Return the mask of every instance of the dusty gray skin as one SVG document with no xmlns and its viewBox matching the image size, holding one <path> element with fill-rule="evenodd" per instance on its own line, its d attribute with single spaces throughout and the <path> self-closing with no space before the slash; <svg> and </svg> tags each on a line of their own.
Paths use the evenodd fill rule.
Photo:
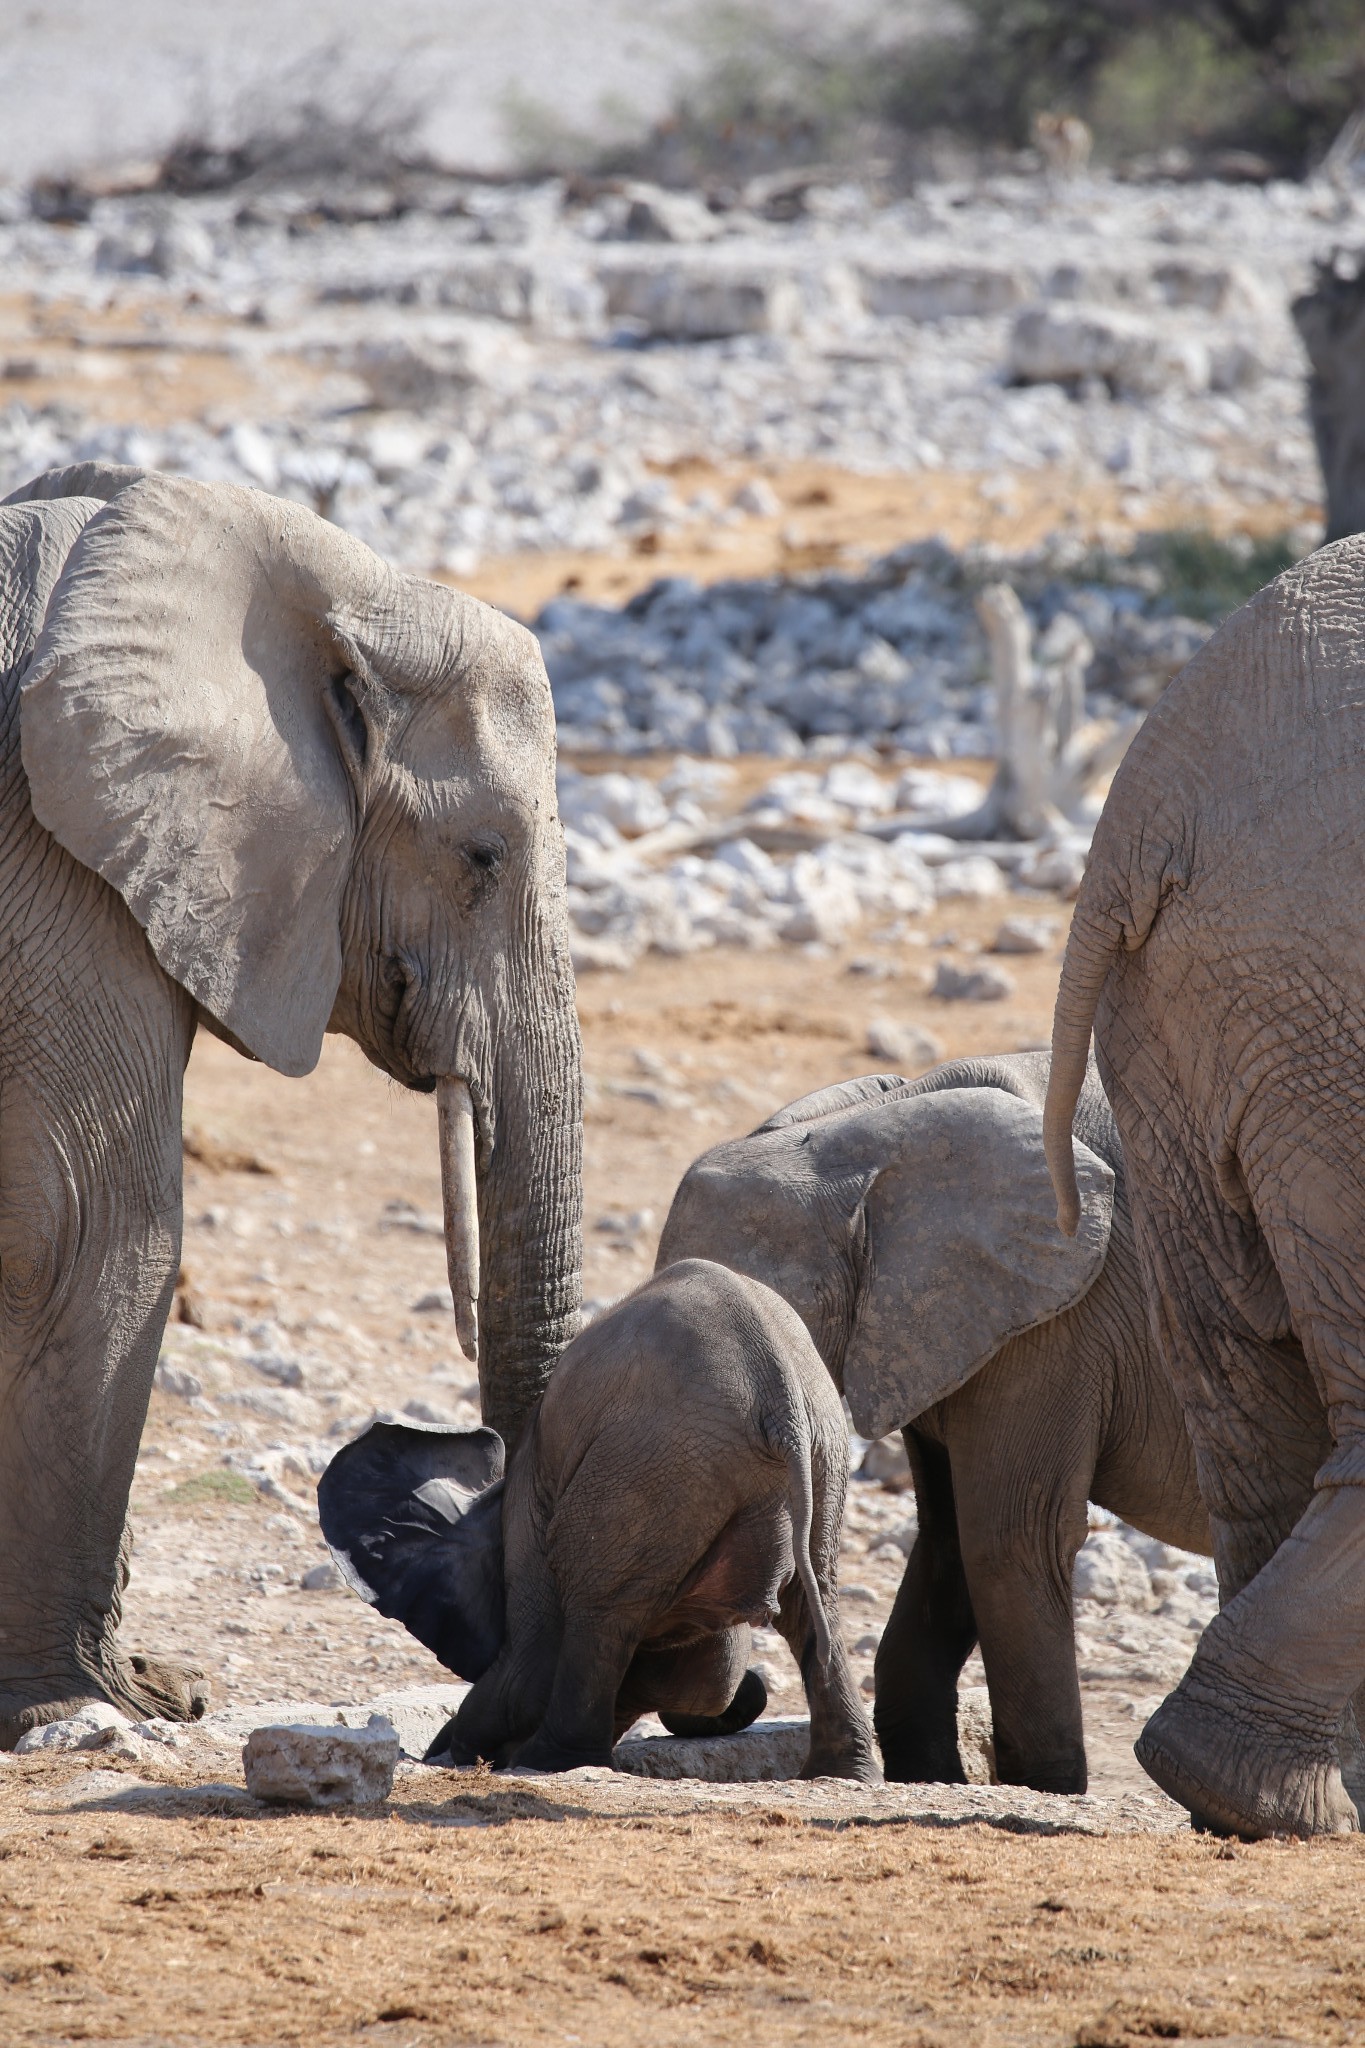
<svg viewBox="0 0 1365 2048">
<path fill-rule="evenodd" d="M 428 1756 L 465 1764 L 481 1758 L 545 1771 L 608 1763 L 614 1743 L 640 1714 L 657 1709 L 677 1732 L 719 1733 L 745 1725 L 766 1703 L 761 1680 L 745 1670 L 751 1627 L 774 1620 L 799 1662 L 812 1716 L 807 1775 L 879 1780 L 870 1728 L 854 1687 L 838 1626 L 836 1563 L 847 1479 L 847 1435 L 839 1400 L 799 1317 L 773 1292 L 707 1261 L 685 1261 L 656 1277 L 578 1336 L 560 1361 L 499 1488 L 503 1451 L 497 1434 L 377 1424 L 338 1455 L 318 1486 L 323 1531 L 349 1580 L 474 1685 Z"/>
<path fill-rule="evenodd" d="M 387 1075 L 416 1090 L 468 1082 L 478 1127 L 484 1410 L 514 1440 L 575 1321 L 580 1268 L 579 1047 L 567 948 L 549 689 L 534 639 L 484 605 L 392 571 L 367 549 L 301 508 L 251 492 L 86 465 L 40 479 L 0 509 L 0 1282 L 0 1745 L 95 1698 L 140 1715 L 202 1712 L 200 1674 L 122 1653 L 117 1642 L 128 1489 L 181 1249 L 181 1078 L 198 1023 L 288 1075 L 312 1069 L 326 1029 L 346 1032 Z"/>
<path fill-rule="evenodd" d="M 1141 1255 L 1165 1353 L 1186 1412 L 1212 1525 L 1222 1604 L 1185 1677 L 1142 1732 L 1137 1755 L 1157 1782 L 1208 1823 L 1247 1835 L 1351 1832 L 1358 1820 L 1338 1775 L 1337 1733 L 1344 1706 L 1365 1675 L 1365 1219 L 1365 966 L 1360 943 L 1361 818 L 1365 810 L 1365 537 L 1327 547 L 1287 573 L 1233 617 L 1171 686 L 1120 768 L 1101 819 L 1073 923 L 1057 1002 L 1048 1130 L 1063 1229 L 1076 1214 L 1064 1141 L 1093 1025 L 1099 1062 L 1122 1136 Z"/>
<path fill-rule="evenodd" d="M 1083 1792 L 1088 1778 L 1073 1633 L 1072 1572 L 1092 1498 L 1161 1540 L 1207 1551 L 1209 1533 L 1180 1412 L 1149 1338 L 1113 1120 L 1092 1069 L 1076 1106 L 1074 1151 L 1086 1191 L 1086 1227 L 1074 1242 L 1057 1236 L 1041 1135 L 1048 1060 L 1044 1053 L 952 1062 L 915 1082 L 877 1075 L 833 1086 L 789 1105 L 748 1137 L 718 1146 L 697 1160 L 680 1185 L 660 1238 L 659 1268 L 682 1256 L 711 1256 L 776 1288 L 799 1310 L 865 1435 L 902 1427 L 915 1483 L 920 1530 L 876 1660 L 875 1726 L 890 1779 L 963 1781 L 955 1712 L 958 1674 L 979 1639 L 990 1692 L 1000 1779 L 1051 1791 Z"/>
</svg>

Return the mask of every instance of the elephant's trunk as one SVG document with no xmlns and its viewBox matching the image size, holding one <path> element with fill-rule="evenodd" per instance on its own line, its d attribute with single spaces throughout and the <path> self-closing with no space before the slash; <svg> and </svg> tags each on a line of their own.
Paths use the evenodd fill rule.
<svg viewBox="0 0 1365 2048">
<path fill-rule="evenodd" d="M 437 1083 L 438 1134 L 447 1261 L 458 1339 L 467 1358 L 476 1363 L 478 1357 L 478 1302 L 480 1287 L 480 1254 L 473 1103 L 467 1082 L 450 1076 Z"/>
<path fill-rule="evenodd" d="M 478 1204 L 482 1253 L 478 1363 L 484 1420 L 502 1435 L 510 1455 L 562 1349 L 576 1332 L 581 1301 L 582 1220 L 581 1051 L 571 975 L 566 964 L 562 977 L 541 979 L 533 992 L 537 1013 L 499 1036 L 493 1066 L 494 1144 L 481 1163 Z"/>
</svg>

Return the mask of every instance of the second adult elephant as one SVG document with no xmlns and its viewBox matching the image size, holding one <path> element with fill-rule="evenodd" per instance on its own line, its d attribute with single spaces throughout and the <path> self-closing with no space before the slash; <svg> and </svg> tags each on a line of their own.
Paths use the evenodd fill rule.
<svg viewBox="0 0 1365 2048">
<path fill-rule="evenodd" d="M 664 1226 L 657 1263 L 708 1256 L 771 1285 L 799 1310 L 864 1435 L 903 1428 L 919 1507 L 919 1533 L 877 1658 L 875 1722 L 888 1778 L 962 1780 L 956 1722 L 957 1675 L 979 1638 L 989 1687 L 1000 1777 L 1047 1791 L 1083 1792 L 1087 1775 L 1072 1615 L 1072 1570 L 1092 1499 L 1158 1539 L 1205 1552 L 1211 1541 L 1181 1413 L 1150 1342 L 1114 1124 L 1093 1069 L 1078 1102 L 1072 1146 L 1085 1206 L 1077 1239 L 1058 1235 L 1043 1145 L 1046 1054 L 951 1062 L 914 1083 L 882 1075 L 836 1085 L 789 1105 L 750 1135 L 705 1153 L 684 1177 Z"/>
<path fill-rule="evenodd" d="M 252 491 L 86 465 L 39 479 L 0 508 L 0 1719 L 0 1746 L 94 1698 L 135 1713 L 190 1715 L 203 1704 L 196 1673 L 123 1652 L 116 1635 L 126 1563 L 125 1512 L 142 1423 L 180 1255 L 182 1074 L 199 1024 L 286 1075 L 310 1071 L 328 1029 L 347 1034 L 401 1086 L 438 1093 L 453 1288 L 468 1344 L 477 1343 L 486 1418 L 514 1442 L 576 1320 L 580 1275 L 579 1046 L 568 952 L 549 684 L 534 639 L 507 618 L 449 589 L 402 575 L 313 513 Z"/>
</svg>

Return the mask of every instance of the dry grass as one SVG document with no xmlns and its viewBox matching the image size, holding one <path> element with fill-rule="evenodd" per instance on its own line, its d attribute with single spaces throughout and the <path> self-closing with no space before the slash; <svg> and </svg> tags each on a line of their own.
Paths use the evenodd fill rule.
<svg viewBox="0 0 1365 2048">
<path fill-rule="evenodd" d="M 74 1812 L 23 1823 L 15 1810 L 73 1774 L 69 1762 L 12 1763 L 0 1796 L 0 1990 L 6 2042 L 384 2043 L 393 2048 L 451 2043 L 766 2044 L 857 2041 L 873 2048 L 978 2042 L 1121 2045 L 1155 2039 L 1345 2043 L 1365 2024 L 1365 1914 L 1360 1841 L 1230 1847 L 1195 1837 L 1035 1838 L 973 1826 L 947 1833 L 904 1822 L 862 1826 L 757 1798 L 743 1809 L 603 1816 L 561 1780 L 541 1791 L 466 1780 L 455 1798 L 429 1803 L 409 1797 L 357 1816 Z"/>
</svg>

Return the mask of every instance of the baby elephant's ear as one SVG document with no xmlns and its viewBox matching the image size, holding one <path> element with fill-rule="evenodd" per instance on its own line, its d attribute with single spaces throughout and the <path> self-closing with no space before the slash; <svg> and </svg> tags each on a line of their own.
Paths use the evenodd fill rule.
<svg viewBox="0 0 1365 2048">
<path fill-rule="evenodd" d="M 1083 1208 L 1079 1230 L 1069 1240 L 1057 1228 L 1039 1109 L 999 1088 L 946 1089 L 889 1105 L 882 1125 L 879 1170 L 865 1199 L 866 1224 L 859 1306 L 844 1363 L 844 1389 L 858 1432 L 876 1438 L 898 1429 L 963 1385 L 1008 1340 L 1077 1304 L 1098 1277 L 1108 1248 L 1115 1176 L 1107 1163 L 1078 1140 L 1072 1142 Z"/>
<path fill-rule="evenodd" d="M 339 1569 L 355 1591 L 387 1617 L 397 1619 L 448 1668 L 470 1681 L 479 1678 L 495 1660 L 504 1636 L 503 1557 L 501 1517 L 504 1446 L 499 1434 L 486 1426 L 471 1431 L 376 1421 L 335 1456 L 317 1484 L 321 1529 Z"/>
</svg>

